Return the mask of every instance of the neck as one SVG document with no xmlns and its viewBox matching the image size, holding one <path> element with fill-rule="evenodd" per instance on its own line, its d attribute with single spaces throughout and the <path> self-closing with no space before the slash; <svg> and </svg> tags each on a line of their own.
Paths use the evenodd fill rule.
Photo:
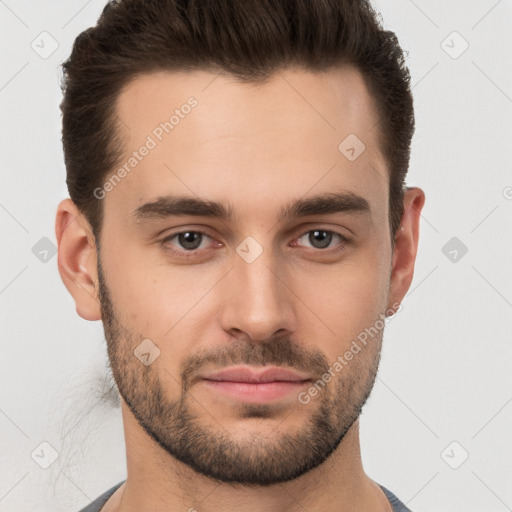
<svg viewBox="0 0 512 512">
<path fill-rule="evenodd" d="M 127 481 L 114 493 L 101 512 L 131 512 L 164 509 L 169 512 L 186 510 L 192 512 L 234 512 L 242 509 L 247 512 L 297 512 L 321 510 L 336 512 L 347 512 L 355 510 L 362 512 L 391 512 L 391 505 L 378 485 L 365 474 L 361 460 L 359 437 L 359 419 L 353 424 L 333 454 L 320 466 L 293 480 L 268 486 L 254 486 L 220 483 L 194 471 L 168 454 L 149 437 L 123 402 L 122 406 L 127 458 Z"/>
</svg>

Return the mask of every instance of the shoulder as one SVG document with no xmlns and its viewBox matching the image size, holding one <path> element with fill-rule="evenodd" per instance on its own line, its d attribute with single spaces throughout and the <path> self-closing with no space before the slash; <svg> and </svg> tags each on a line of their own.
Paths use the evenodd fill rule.
<svg viewBox="0 0 512 512">
<path fill-rule="evenodd" d="M 78 512 L 100 512 L 102 508 L 110 498 L 115 492 L 125 481 L 121 481 L 101 495 L 88 505 L 84 508 Z"/>
<path fill-rule="evenodd" d="M 383 491 L 385 493 L 393 508 L 393 512 L 413 512 L 408 508 L 390 491 L 386 488 L 380 484 L 379 485 Z"/>
</svg>

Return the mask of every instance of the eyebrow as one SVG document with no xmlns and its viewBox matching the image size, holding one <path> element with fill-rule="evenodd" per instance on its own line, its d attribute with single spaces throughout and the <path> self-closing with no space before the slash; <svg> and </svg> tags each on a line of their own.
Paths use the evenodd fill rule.
<svg viewBox="0 0 512 512">
<path fill-rule="evenodd" d="M 149 219 L 162 219 L 173 216 L 197 216 L 213 218 L 226 221 L 232 220 L 235 216 L 231 205 L 225 205 L 221 203 L 187 196 L 169 196 L 161 197 L 154 201 L 146 203 L 135 209 L 132 214 L 136 221 L 143 221 Z M 311 215 L 340 213 L 341 212 L 367 213 L 371 211 L 369 202 L 363 197 L 351 192 L 342 193 L 327 193 L 311 197 L 294 200 L 287 205 L 281 208 L 278 220 L 293 219 Z"/>
</svg>

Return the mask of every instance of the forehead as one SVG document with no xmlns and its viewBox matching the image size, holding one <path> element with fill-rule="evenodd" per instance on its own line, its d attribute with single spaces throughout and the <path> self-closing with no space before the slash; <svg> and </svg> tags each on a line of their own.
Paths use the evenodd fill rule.
<svg viewBox="0 0 512 512">
<path fill-rule="evenodd" d="M 241 83 L 232 76 L 204 71 L 152 73 L 138 77 L 126 85 L 118 98 L 117 111 L 125 153 L 123 159 L 110 176 L 122 167 L 126 170 L 108 195 L 104 210 L 115 208 L 125 216 L 145 202 L 170 193 L 223 200 L 250 213 L 251 201 L 261 211 L 261 199 L 266 198 L 270 212 L 273 199 L 286 201 L 303 196 L 310 190 L 317 193 L 343 190 L 365 196 L 378 209 L 386 209 L 388 179 L 386 166 L 380 150 L 377 112 L 372 98 L 360 72 L 350 66 L 325 72 L 312 72 L 299 69 L 288 69 L 277 72 L 264 83 Z"/>
</svg>

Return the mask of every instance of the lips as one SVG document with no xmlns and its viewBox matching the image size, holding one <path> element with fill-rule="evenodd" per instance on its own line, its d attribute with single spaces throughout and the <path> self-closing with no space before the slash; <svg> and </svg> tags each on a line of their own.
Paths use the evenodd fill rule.
<svg viewBox="0 0 512 512">
<path fill-rule="evenodd" d="M 261 404 L 287 399 L 291 402 L 295 394 L 309 384 L 311 379 L 308 375 L 302 374 L 291 369 L 279 367 L 265 367 L 257 369 L 249 366 L 240 366 L 223 369 L 219 371 L 206 374 L 200 377 L 202 383 L 209 390 L 215 392 L 216 396 L 222 395 L 228 399 L 246 403 Z"/>
<path fill-rule="evenodd" d="M 214 381 L 253 383 L 286 382 L 301 382 L 310 380 L 310 376 L 297 372 L 294 370 L 281 367 L 265 367 L 258 369 L 247 366 L 237 366 L 206 374 L 201 377 L 202 379 Z"/>
</svg>

